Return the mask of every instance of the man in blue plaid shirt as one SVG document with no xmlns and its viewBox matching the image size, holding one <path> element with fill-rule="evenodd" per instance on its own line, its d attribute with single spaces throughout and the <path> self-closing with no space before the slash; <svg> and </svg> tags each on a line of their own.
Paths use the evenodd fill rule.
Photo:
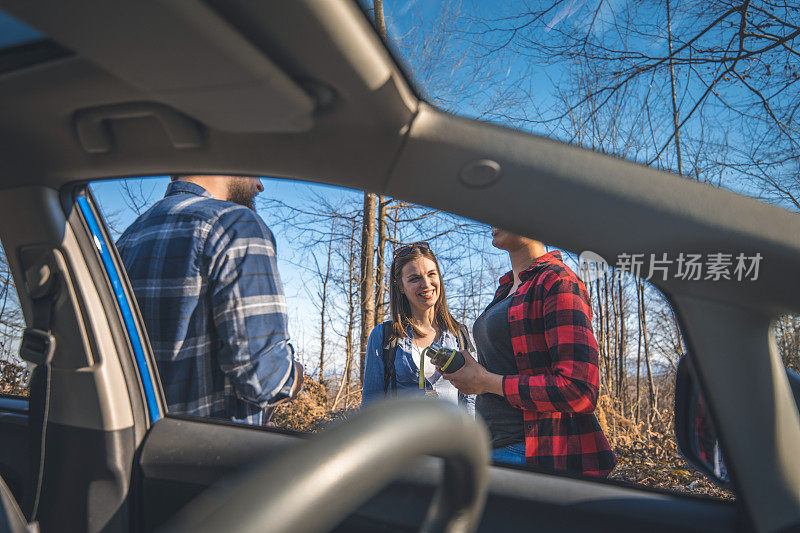
<svg viewBox="0 0 800 533">
<path fill-rule="evenodd" d="M 302 385 L 303 369 L 293 358 L 293 349 L 289 341 L 285 300 L 277 269 L 275 237 L 254 210 L 254 198 L 263 188 L 258 178 L 225 176 L 174 176 L 165 196 L 137 219 L 121 236 L 117 244 L 141 311 L 155 356 L 169 411 L 263 425 L 265 408 L 296 395 Z"/>
</svg>

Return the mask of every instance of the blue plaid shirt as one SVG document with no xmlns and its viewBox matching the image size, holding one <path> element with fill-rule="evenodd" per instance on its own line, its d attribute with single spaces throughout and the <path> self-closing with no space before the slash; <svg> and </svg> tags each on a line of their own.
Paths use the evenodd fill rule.
<svg viewBox="0 0 800 533">
<path fill-rule="evenodd" d="M 169 184 L 165 197 L 138 218 L 119 238 L 117 245 L 143 317 L 156 360 L 169 411 L 258 424 L 264 424 L 264 407 L 287 396 L 294 382 L 293 350 L 289 342 L 285 301 L 277 269 L 275 240 L 270 230 L 254 211 L 234 203 L 215 199 L 202 187 L 186 181 L 175 181 Z"/>
</svg>

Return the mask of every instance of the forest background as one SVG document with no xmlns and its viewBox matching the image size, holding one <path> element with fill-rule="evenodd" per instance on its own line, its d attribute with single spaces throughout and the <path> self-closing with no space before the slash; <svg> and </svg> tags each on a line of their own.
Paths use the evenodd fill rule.
<svg viewBox="0 0 800 533">
<path fill-rule="evenodd" d="M 798 50 L 800 2 L 633 0 L 484 1 L 452 0 L 363 0 L 361 4 L 423 98 L 445 111 L 522 130 L 669 171 L 685 178 L 748 195 L 793 211 L 800 209 L 797 114 L 800 107 Z M 419 240 L 429 241 L 441 261 L 450 307 L 458 319 L 470 326 L 490 300 L 498 277 L 509 268 L 507 257 L 491 247 L 487 226 L 390 197 L 268 178 L 256 207 L 276 235 L 295 347 L 311 378 L 301 399 L 281 408 L 274 418 L 280 426 L 313 431 L 358 409 L 366 344 L 370 329 L 386 318 L 388 268 L 394 247 Z M 621 461 L 612 477 L 662 488 L 732 498 L 686 466 L 678 454 L 672 433 L 674 371 L 685 350 L 680 330 L 667 300 L 647 281 L 612 270 L 586 284 L 592 299 L 594 332 L 599 342 L 602 392 L 597 414 Z M 166 178 L 101 182 L 92 186 L 115 236 L 164 193 Z M 4 256 L 0 264 L 0 392 L 21 393 L 26 371 L 15 357 L 23 322 Z M 800 318 L 776 316 L 775 337 L 786 365 L 797 369 Z M 563 251 L 577 272 L 577 251 Z"/>
</svg>

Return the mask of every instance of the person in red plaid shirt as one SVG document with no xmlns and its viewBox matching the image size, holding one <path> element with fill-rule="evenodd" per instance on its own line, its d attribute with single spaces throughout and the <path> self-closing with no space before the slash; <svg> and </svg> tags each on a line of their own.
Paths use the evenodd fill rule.
<svg viewBox="0 0 800 533">
<path fill-rule="evenodd" d="M 501 230 L 492 228 L 493 246 L 508 251 L 513 269 L 501 278 L 494 299 L 476 321 L 473 330 L 479 361 L 464 353 L 467 363 L 458 372 L 443 375 L 465 394 L 478 394 L 476 409 L 486 422 L 491 432 L 494 461 L 531 466 L 550 472 L 599 477 L 606 477 L 615 466 L 616 459 L 594 413 L 599 390 L 598 348 L 591 326 L 592 316 L 591 305 L 583 282 L 563 263 L 559 251 L 547 253 L 542 243 Z"/>
</svg>

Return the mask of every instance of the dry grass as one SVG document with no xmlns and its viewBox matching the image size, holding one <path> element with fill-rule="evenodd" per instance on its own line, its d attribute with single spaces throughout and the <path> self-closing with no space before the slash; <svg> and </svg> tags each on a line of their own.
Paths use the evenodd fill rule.
<svg viewBox="0 0 800 533">
<path fill-rule="evenodd" d="M 685 494 L 700 495 L 729 500 L 735 499 L 733 493 L 716 485 L 705 476 L 686 463 L 678 449 L 674 434 L 674 414 L 671 402 L 664 408 L 643 412 L 638 423 L 632 416 L 626 415 L 619 401 L 605 394 L 598 401 L 597 413 L 598 419 L 618 458 L 618 464 L 610 476 L 612 479 Z"/>
<path fill-rule="evenodd" d="M 29 394 L 28 388 L 24 386 L 28 377 L 28 371 L 26 367 L 22 365 L 16 364 L 6 361 L 0 360 L 0 394 L 4 394 L 27 397 Z"/>
<path fill-rule="evenodd" d="M 360 389 L 349 394 L 344 400 L 340 399 L 340 406 L 333 410 L 333 404 L 336 395 L 333 390 L 330 396 L 325 385 L 311 377 L 305 377 L 303 389 L 298 397 L 291 402 L 280 405 L 273 414 L 272 421 L 281 428 L 307 432 L 317 432 L 323 429 L 335 421 L 342 420 L 358 412 L 361 401 L 361 393 Z"/>
</svg>

